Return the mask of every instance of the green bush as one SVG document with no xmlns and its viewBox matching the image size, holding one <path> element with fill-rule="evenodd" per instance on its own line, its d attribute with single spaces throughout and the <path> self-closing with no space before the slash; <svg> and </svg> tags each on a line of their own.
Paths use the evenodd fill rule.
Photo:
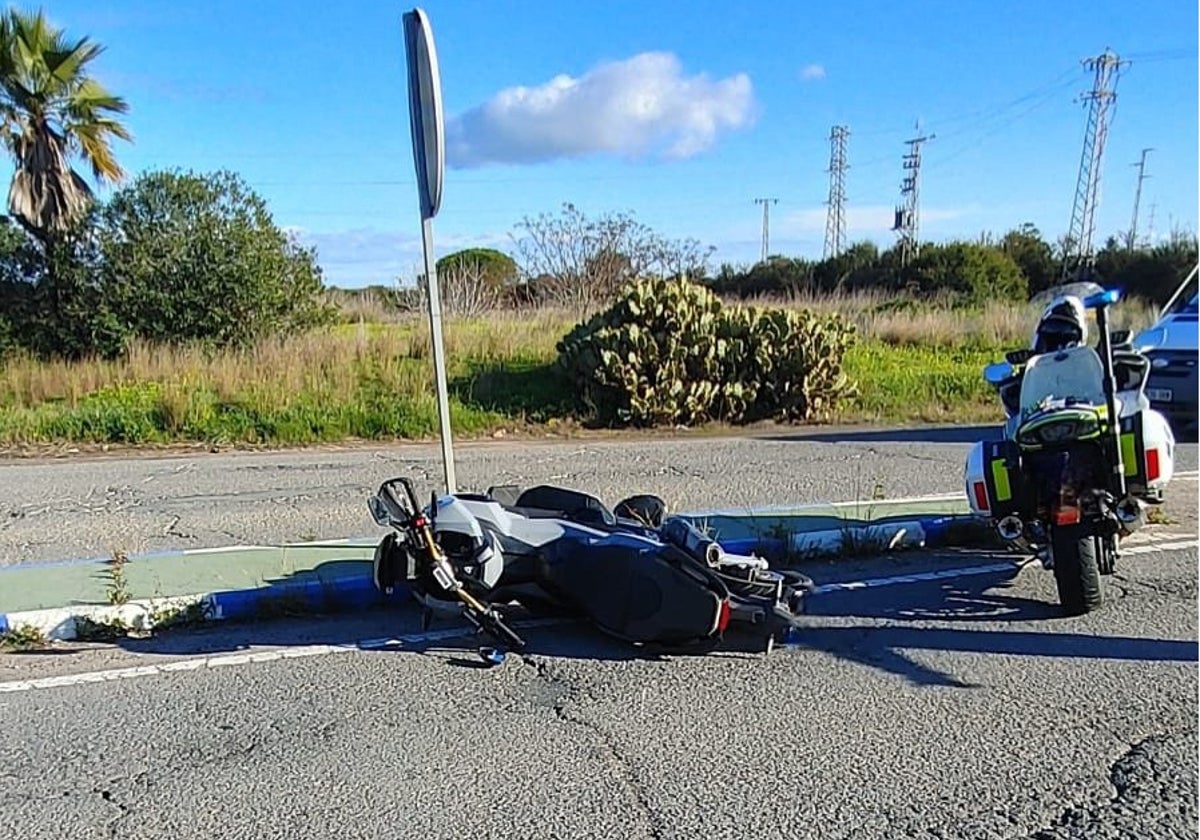
<svg viewBox="0 0 1200 840">
<path fill-rule="evenodd" d="M 735 307 L 726 309 L 711 291 L 685 280 L 637 280 L 626 285 L 614 305 L 573 328 L 558 344 L 559 364 L 572 381 L 583 412 L 598 423 L 638 425 L 695 424 L 717 419 L 738 424 L 767 418 L 794 421 L 828 416 L 840 399 L 854 393 L 842 370 L 842 356 L 852 340 L 854 328 L 836 315 L 820 316 L 808 311 Z"/>
<path fill-rule="evenodd" d="M 959 305 L 981 305 L 993 300 L 1025 301 L 1029 298 L 1028 283 L 1019 266 L 1008 254 L 994 248 L 967 242 L 953 242 L 948 244 L 927 246 L 904 274 L 904 279 L 909 288 L 921 295 L 944 295 Z"/>
<path fill-rule="evenodd" d="M 314 250 L 304 248 L 275 223 L 264 201 L 235 173 L 220 172 L 203 175 L 149 171 L 119 191 L 99 210 L 96 229 L 101 255 L 91 273 L 99 277 L 101 297 L 118 322 L 132 334 L 149 341 L 171 343 L 202 341 L 217 346 L 248 345 L 264 336 L 297 332 L 332 319 L 332 312 L 321 303 L 322 281 Z"/>
</svg>

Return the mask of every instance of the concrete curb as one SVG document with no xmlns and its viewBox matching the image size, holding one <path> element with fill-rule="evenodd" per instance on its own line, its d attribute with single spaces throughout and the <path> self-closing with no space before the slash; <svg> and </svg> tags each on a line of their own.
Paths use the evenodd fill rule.
<svg viewBox="0 0 1200 840">
<path fill-rule="evenodd" d="M 0 633 L 28 628 L 49 639 L 69 640 L 149 633 L 156 629 L 202 622 L 365 609 L 408 597 L 406 588 L 385 596 L 373 587 L 371 559 L 378 537 L 266 546 L 233 546 L 130 557 L 116 573 L 110 560 L 91 560 L 30 564 L 0 569 L 0 619 Z M 884 551 L 945 545 L 952 524 L 972 518 L 965 498 L 956 494 L 915 499 L 690 512 L 680 514 L 708 529 L 728 552 L 807 557 L 829 556 L 852 549 L 860 557 L 864 548 Z M 121 603 L 113 604 L 114 573 L 120 576 Z"/>
</svg>

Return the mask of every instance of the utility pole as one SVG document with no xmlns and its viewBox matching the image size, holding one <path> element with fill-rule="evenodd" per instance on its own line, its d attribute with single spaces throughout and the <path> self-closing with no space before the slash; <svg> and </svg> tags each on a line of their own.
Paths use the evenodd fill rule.
<svg viewBox="0 0 1200 840">
<path fill-rule="evenodd" d="M 921 135 L 906 142 L 911 151 L 903 157 L 903 168 L 910 173 L 903 178 L 901 193 L 905 200 L 904 206 L 896 207 L 893 230 L 899 233 L 901 248 L 901 266 L 907 266 L 919 253 L 919 198 L 921 155 L 921 147 L 924 142 L 934 139 L 936 135 Z"/>
<path fill-rule="evenodd" d="M 1096 211 L 1100 198 L 1101 163 L 1113 107 L 1116 97 L 1115 88 L 1120 68 L 1130 62 L 1121 60 L 1108 48 L 1101 55 L 1083 60 L 1083 66 L 1094 74 L 1093 89 L 1081 95 L 1090 104 L 1084 141 L 1062 275 L 1064 281 L 1072 271 L 1085 265 L 1092 258 Z"/>
<path fill-rule="evenodd" d="M 849 131 L 846 126 L 837 125 L 832 128 L 830 137 L 831 145 L 830 165 L 828 171 L 830 175 L 830 181 L 827 205 L 827 216 L 823 258 L 838 257 L 845 247 L 845 173 L 848 168 L 846 150 Z"/>
<path fill-rule="evenodd" d="M 1145 166 L 1147 153 L 1154 150 L 1153 148 L 1144 148 L 1141 152 L 1141 157 L 1139 162 L 1131 165 L 1137 167 L 1139 171 L 1134 203 L 1132 220 L 1127 243 L 1127 249 L 1132 251 L 1136 246 L 1136 236 L 1138 221 L 1140 198 L 1143 180 L 1148 177 L 1145 173 Z"/>
<path fill-rule="evenodd" d="M 778 199 L 774 198 L 756 198 L 754 203 L 763 205 L 762 237 L 761 254 L 761 261 L 765 262 L 768 256 L 769 242 L 769 205 L 773 203 L 778 203 Z"/>
</svg>

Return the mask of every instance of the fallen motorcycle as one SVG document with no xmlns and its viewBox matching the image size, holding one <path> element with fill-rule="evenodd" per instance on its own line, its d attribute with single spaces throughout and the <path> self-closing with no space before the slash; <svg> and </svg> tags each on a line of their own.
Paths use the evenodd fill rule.
<svg viewBox="0 0 1200 840">
<path fill-rule="evenodd" d="M 731 627 L 758 633 L 769 651 L 777 637 L 795 624 L 813 584 L 808 577 L 792 570 L 775 570 L 761 557 L 728 553 L 685 518 L 668 515 L 663 500 L 651 495 L 631 496 L 610 511 L 599 499 L 576 490 L 544 485 L 521 490 L 512 486 L 492 487 L 485 493 L 433 494 L 429 505 L 421 507 L 411 480 L 401 477 L 385 481 L 367 503 L 376 524 L 392 529 L 377 546 L 374 562 L 374 584 L 385 593 L 404 585 L 424 608 L 426 623 L 436 614 L 460 615 L 501 647 L 480 651 L 487 661 L 501 661 L 505 648 L 521 649 L 526 642 L 507 624 L 503 608 L 516 603 L 533 614 L 583 618 L 606 633 L 631 643 L 673 649 L 714 649 Z"/>
<path fill-rule="evenodd" d="M 1114 572 L 1122 540 L 1146 523 L 1147 505 L 1160 504 L 1173 473 L 1174 437 L 1166 418 L 1151 408 L 1144 392 L 1150 362 L 1126 343 L 1127 336 L 1111 334 L 1107 310 L 1119 301 L 1120 293 L 1085 282 L 1051 297 L 1035 328 L 1031 347 L 1006 353 L 1006 361 L 987 366 L 984 378 L 997 389 L 1006 417 L 1003 440 L 978 442 L 966 458 L 965 487 L 973 513 L 990 518 L 1001 538 L 1019 550 L 1034 554 L 1054 573 L 1060 604 L 1070 615 L 1088 612 L 1102 604 L 1101 577 Z M 1088 310 L 1094 310 L 1100 338 L 1095 349 L 1088 344 Z"/>
</svg>

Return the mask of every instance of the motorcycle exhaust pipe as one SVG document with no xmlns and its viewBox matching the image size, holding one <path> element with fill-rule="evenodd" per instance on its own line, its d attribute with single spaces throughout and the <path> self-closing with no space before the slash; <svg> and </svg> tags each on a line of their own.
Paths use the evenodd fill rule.
<svg viewBox="0 0 1200 840">
<path fill-rule="evenodd" d="M 1001 518 L 996 525 L 996 529 L 999 536 L 1007 542 L 1016 542 L 1022 539 L 1024 532 L 1024 523 L 1015 515 L 1011 514 Z"/>
<path fill-rule="evenodd" d="M 1146 524 L 1146 505 L 1139 499 L 1132 496 L 1126 496 L 1115 505 L 1115 514 L 1122 527 L 1127 533 L 1131 533 L 1139 529 Z"/>
</svg>

